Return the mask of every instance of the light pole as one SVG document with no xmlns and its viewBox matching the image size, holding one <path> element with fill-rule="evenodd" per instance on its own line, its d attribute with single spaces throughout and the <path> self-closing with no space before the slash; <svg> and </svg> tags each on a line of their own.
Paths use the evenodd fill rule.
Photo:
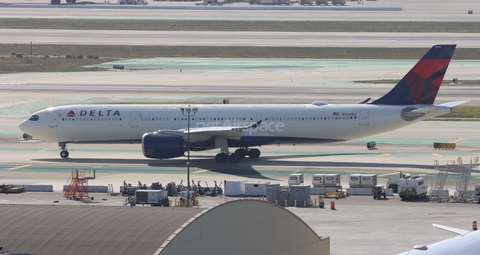
<svg viewBox="0 0 480 255">
<path fill-rule="evenodd" d="M 182 113 L 183 116 L 187 116 L 188 120 L 187 125 L 187 206 L 190 206 L 190 195 L 189 197 L 190 191 L 190 185 L 189 176 L 190 172 L 189 168 L 190 164 L 190 122 L 191 114 L 195 115 L 198 110 L 197 106 L 192 108 L 189 104 L 186 108 L 181 107 L 180 109 Z"/>
</svg>

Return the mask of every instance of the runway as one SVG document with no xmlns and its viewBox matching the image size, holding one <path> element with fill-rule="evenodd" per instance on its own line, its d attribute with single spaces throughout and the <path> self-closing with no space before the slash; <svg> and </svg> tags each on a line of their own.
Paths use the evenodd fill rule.
<svg viewBox="0 0 480 255">
<path fill-rule="evenodd" d="M 436 44 L 455 44 L 463 48 L 479 48 L 480 34 L 470 33 L 345 33 L 327 32 L 319 33 L 297 32 L 216 32 L 188 31 L 184 32 L 176 31 L 109 31 L 71 30 L 15 29 L 0 29 L 0 44 L 28 43 L 31 39 L 35 44 L 102 45 L 155 45 L 178 46 L 242 46 L 265 47 L 372 47 L 430 47 Z"/>
</svg>

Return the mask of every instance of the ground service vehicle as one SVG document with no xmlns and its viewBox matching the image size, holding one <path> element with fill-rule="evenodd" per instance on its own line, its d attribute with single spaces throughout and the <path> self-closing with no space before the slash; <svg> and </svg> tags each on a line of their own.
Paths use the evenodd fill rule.
<svg viewBox="0 0 480 255">
<path fill-rule="evenodd" d="M 428 186 L 426 183 L 426 177 L 425 173 L 420 175 L 412 176 L 402 179 L 398 179 L 398 194 L 401 198 L 403 200 L 416 199 L 426 197 Z"/>
<path fill-rule="evenodd" d="M 372 189 L 373 193 L 373 198 L 376 199 L 381 199 L 382 195 L 386 200 L 386 194 L 384 185 L 377 185 Z"/>
</svg>

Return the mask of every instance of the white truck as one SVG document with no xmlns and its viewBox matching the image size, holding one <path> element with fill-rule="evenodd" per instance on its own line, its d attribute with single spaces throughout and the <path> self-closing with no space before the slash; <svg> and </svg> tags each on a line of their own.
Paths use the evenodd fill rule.
<svg viewBox="0 0 480 255">
<path fill-rule="evenodd" d="M 419 174 L 421 175 L 409 176 L 398 180 L 398 194 L 402 200 L 409 200 L 421 198 L 426 197 L 428 188 L 428 186 L 426 183 L 426 178 L 427 178 L 425 174 Z"/>
</svg>

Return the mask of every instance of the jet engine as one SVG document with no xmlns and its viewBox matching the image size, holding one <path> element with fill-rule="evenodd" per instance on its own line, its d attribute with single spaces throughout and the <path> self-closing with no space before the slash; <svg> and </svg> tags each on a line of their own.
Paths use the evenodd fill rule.
<svg viewBox="0 0 480 255">
<path fill-rule="evenodd" d="M 142 150 L 145 157 L 150 158 L 156 158 L 160 159 L 173 158 L 183 156 L 186 149 L 185 144 L 185 140 L 180 136 L 167 134 L 163 134 L 156 132 L 151 132 L 149 133 L 145 133 L 142 138 Z"/>
</svg>

